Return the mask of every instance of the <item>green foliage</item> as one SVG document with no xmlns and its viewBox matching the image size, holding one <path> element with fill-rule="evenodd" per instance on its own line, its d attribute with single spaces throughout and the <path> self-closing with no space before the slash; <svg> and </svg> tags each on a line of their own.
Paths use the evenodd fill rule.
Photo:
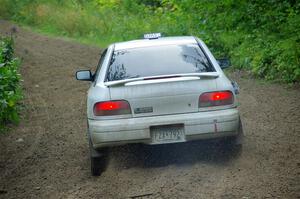
<svg viewBox="0 0 300 199">
<path fill-rule="evenodd" d="M 242 0 L 238 1 L 230 0 L 214 0 L 123 0 L 6 0 L 0 0 L 0 14 L 3 18 L 12 19 L 20 23 L 32 26 L 51 34 L 70 37 L 91 43 L 97 43 L 103 46 L 112 42 L 140 38 L 145 32 L 162 32 L 168 35 L 193 35 L 198 36 L 205 41 L 217 57 L 230 57 L 235 68 L 244 68 L 263 78 L 288 82 L 300 82 L 300 2 L 293 0 L 278 0 L 252 1 Z"/>
<path fill-rule="evenodd" d="M 0 37 L 0 125 L 1 129 L 5 123 L 10 122 L 18 122 L 19 119 L 18 114 L 18 102 L 22 97 L 20 86 L 20 75 L 18 70 L 20 63 L 18 59 L 13 58 L 13 52 L 14 54 L 13 45 L 13 38 L 8 38 Z"/>
</svg>

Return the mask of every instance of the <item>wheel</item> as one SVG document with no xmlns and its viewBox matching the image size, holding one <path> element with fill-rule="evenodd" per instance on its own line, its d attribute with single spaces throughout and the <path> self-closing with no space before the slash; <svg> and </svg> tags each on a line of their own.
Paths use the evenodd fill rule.
<svg viewBox="0 0 300 199">
<path fill-rule="evenodd" d="M 105 169 L 106 169 L 107 161 L 108 149 L 106 148 L 99 150 L 94 149 L 91 143 L 91 140 L 89 140 L 90 156 L 90 160 L 91 174 L 94 176 L 100 176 Z"/>
<path fill-rule="evenodd" d="M 91 157 L 90 161 L 91 167 L 91 174 L 94 176 L 100 176 L 105 169 L 106 163 L 105 159 L 103 157 L 99 158 L 100 157 Z"/>
</svg>

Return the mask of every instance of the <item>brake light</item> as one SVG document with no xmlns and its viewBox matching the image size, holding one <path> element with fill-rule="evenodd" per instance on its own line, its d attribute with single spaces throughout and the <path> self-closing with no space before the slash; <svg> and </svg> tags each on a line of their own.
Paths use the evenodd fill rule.
<svg viewBox="0 0 300 199">
<path fill-rule="evenodd" d="M 199 107 L 206 107 L 215 106 L 228 105 L 233 104 L 234 99 L 233 95 L 231 91 L 220 91 L 216 92 L 209 92 L 201 94 L 199 98 Z"/>
<path fill-rule="evenodd" d="M 99 102 L 95 103 L 93 111 L 94 111 L 94 115 L 99 116 L 107 116 L 116 115 L 131 114 L 131 111 L 130 106 L 128 102 L 124 100 L 119 100 L 117 101 L 111 101 Z"/>
</svg>

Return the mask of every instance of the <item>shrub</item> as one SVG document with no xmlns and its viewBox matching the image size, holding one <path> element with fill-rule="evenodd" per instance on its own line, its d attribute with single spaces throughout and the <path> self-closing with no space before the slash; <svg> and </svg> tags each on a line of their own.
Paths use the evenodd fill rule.
<svg viewBox="0 0 300 199">
<path fill-rule="evenodd" d="M 0 127 L 2 127 L 9 122 L 18 122 L 19 119 L 18 114 L 18 101 L 22 98 L 20 84 L 20 75 L 18 71 L 20 63 L 19 59 L 13 58 L 14 49 L 13 48 L 13 40 L 11 36 L 10 38 L 4 37 L 0 37 Z"/>
</svg>

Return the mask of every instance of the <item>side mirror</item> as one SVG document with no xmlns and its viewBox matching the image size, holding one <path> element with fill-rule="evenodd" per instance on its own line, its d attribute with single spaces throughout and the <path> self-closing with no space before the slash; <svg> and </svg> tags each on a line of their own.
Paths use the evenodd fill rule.
<svg viewBox="0 0 300 199">
<path fill-rule="evenodd" d="M 217 59 L 217 61 L 219 65 L 221 68 L 221 69 L 225 69 L 231 66 L 231 63 L 229 59 L 225 58 L 223 59 Z"/>
<path fill-rule="evenodd" d="M 77 71 L 76 74 L 76 78 L 77 80 L 86 81 L 93 81 L 93 76 L 90 70 L 80 70 L 82 71 Z"/>
</svg>

